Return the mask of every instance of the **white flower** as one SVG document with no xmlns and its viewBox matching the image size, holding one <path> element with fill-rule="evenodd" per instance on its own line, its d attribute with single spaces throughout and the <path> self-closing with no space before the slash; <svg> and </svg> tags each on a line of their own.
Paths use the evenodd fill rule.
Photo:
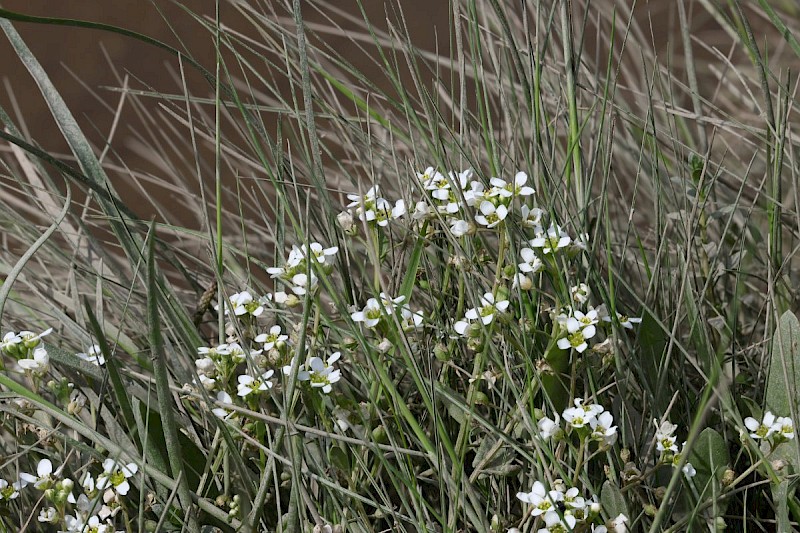
<svg viewBox="0 0 800 533">
<path fill-rule="evenodd" d="M 746 427 L 751 431 L 750 436 L 754 439 L 769 439 L 775 431 L 775 416 L 769 410 L 764 414 L 763 421 L 760 423 L 755 419 L 751 417 L 747 417 L 744 421 Z"/>
<path fill-rule="evenodd" d="M 422 173 L 418 173 L 417 177 L 425 190 L 435 190 L 441 187 L 443 182 L 446 183 L 445 177 L 433 167 L 429 167 Z"/>
<path fill-rule="evenodd" d="M 558 502 L 563 501 L 563 493 L 557 490 L 553 490 L 547 491 L 543 483 L 536 480 L 533 485 L 531 492 L 527 493 L 520 492 L 516 495 L 518 499 L 533 506 L 532 515 L 539 516 L 552 510 Z"/>
<path fill-rule="evenodd" d="M 434 216 L 433 210 L 430 205 L 427 201 L 422 200 L 416 202 L 411 216 L 413 220 L 424 220 L 430 218 Z"/>
<path fill-rule="evenodd" d="M 493 177 L 490 180 L 490 184 L 492 187 L 487 195 L 491 198 L 498 197 L 502 199 L 510 198 L 513 196 L 512 187 L 508 185 L 505 181 L 499 178 Z"/>
<path fill-rule="evenodd" d="M 270 379 L 274 373 L 274 370 L 269 370 L 257 378 L 246 374 L 238 376 L 237 395 L 244 398 L 253 393 L 257 394 L 268 390 L 272 388 L 273 383 Z"/>
<path fill-rule="evenodd" d="M 130 491 L 130 485 L 127 480 L 135 475 L 138 471 L 138 466 L 134 463 L 122 464 L 110 458 L 103 461 L 103 473 L 98 476 L 98 485 L 103 487 L 108 486 L 118 495 L 124 496 Z"/>
<path fill-rule="evenodd" d="M 575 407 L 565 409 L 562 416 L 569 425 L 574 428 L 580 428 L 591 424 L 600 414 L 604 412 L 604 408 L 598 404 L 591 404 L 583 405 L 583 400 L 577 397 L 574 401 Z"/>
<path fill-rule="evenodd" d="M 678 449 L 674 433 L 678 427 L 668 421 L 664 421 L 659 425 L 654 419 L 654 422 L 657 426 L 655 437 L 656 441 L 656 447 L 659 452 L 677 453 Z"/>
<path fill-rule="evenodd" d="M 52 462 L 48 459 L 41 459 L 37 465 L 37 474 L 36 476 L 26 473 L 20 473 L 20 480 L 26 484 L 32 483 L 36 489 L 44 491 L 51 487 L 54 482 Z"/>
<path fill-rule="evenodd" d="M 503 198 L 509 198 L 515 196 L 529 196 L 535 193 L 534 189 L 526 185 L 528 180 L 528 176 L 525 172 L 517 172 L 512 183 L 507 183 L 501 179 L 493 177 L 490 181 L 490 184 L 494 187 L 490 194 L 493 196 L 499 196 Z"/>
<path fill-rule="evenodd" d="M 570 508 L 571 512 L 575 511 L 581 514 L 588 504 L 586 500 L 580 494 L 578 487 L 572 487 L 564 493 L 564 503 L 566 507 Z"/>
<path fill-rule="evenodd" d="M 783 438 L 789 440 L 794 439 L 794 428 L 792 419 L 788 417 L 777 417 L 772 427 L 775 433 L 779 435 Z"/>
<path fill-rule="evenodd" d="M 325 361 L 318 357 L 312 357 L 307 363 L 304 368 L 298 372 L 298 381 L 309 381 L 313 388 L 321 388 L 323 393 L 329 393 L 332 389 L 332 384 L 338 382 L 341 378 L 341 370 L 334 369 L 333 365 L 341 356 L 340 352 L 335 352 Z"/>
<path fill-rule="evenodd" d="M 346 206 L 349 208 L 355 207 L 359 209 L 368 209 L 375 205 L 374 204 L 380 187 L 377 185 L 371 187 L 363 197 L 356 194 L 348 194 L 347 198 L 351 202 Z"/>
<path fill-rule="evenodd" d="M 572 514 L 564 514 L 563 521 L 558 511 L 550 510 L 544 516 L 545 527 L 539 529 L 537 533 L 560 533 L 574 530 L 577 520 Z"/>
<path fill-rule="evenodd" d="M 302 296 L 309 292 L 313 293 L 316 289 L 318 282 L 317 276 L 312 271 L 308 274 L 302 273 L 295 274 L 291 279 L 291 291 L 298 296 Z"/>
<path fill-rule="evenodd" d="M 575 303 L 581 305 L 585 304 L 588 300 L 591 293 L 590 289 L 587 284 L 583 283 L 579 283 L 578 285 L 570 288 L 570 291 L 572 299 Z"/>
<path fill-rule="evenodd" d="M 339 251 L 337 246 L 325 248 L 318 242 L 314 242 L 309 245 L 312 255 L 320 265 L 332 262 L 326 258 L 332 257 Z M 306 258 L 308 256 L 306 246 L 304 245 L 300 248 Z"/>
<path fill-rule="evenodd" d="M 565 350 L 573 348 L 581 354 L 588 346 L 588 340 L 592 338 L 596 333 L 596 329 L 594 325 L 586 325 L 575 317 L 569 317 L 566 322 L 567 336 L 559 339 L 556 344 L 560 349 Z"/>
<path fill-rule="evenodd" d="M 282 330 L 279 325 L 275 325 L 270 328 L 269 333 L 262 333 L 255 337 L 254 342 L 263 343 L 263 350 L 268 351 L 276 346 L 276 344 L 284 342 L 289 339 L 287 335 L 282 334 Z"/>
<path fill-rule="evenodd" d="M 627 516 L 623 514 L 619 514 L 618 516 L 613 519 L 610 525 L 612 529 L 613 533 L 627 533 L 628 529 L 626 524 L 628 520 Z"/>
<path fill-rule="evenodd" d="M 19 496 L 19 490 L 25 486 L 28 483 L 22 480 L 9 484 L 7 480 L 0 478 L 0 501 L 7 501 L 15 499 Z"/>
<path fill-rule="evenodd" d="M 42 376 L 48 372 L 49 368 L 49 356 L 45 348 L 39 347 L 34 350 L 32 359 L 20 359 L 17 363 L 22 371 L 29 373 L 35 376 Z"/>
<path fill-rule="evenodd" d="M 551 225 L 546 233 L 542 231 L 537 232 L 536 237 L 529 242 L 531 248 L 540 248 L 543 254 L 547 254 L 555 252 L 567 246 L 571 243 L 571 239 L 568 234 L 557 225 Z"/>
<path fill-rule="evenodd" d="M 382 309 L 378 300 L 374 298 L 368 299 L 364 308 L 360 311 L 355 312 L 351 314 L 351 317 L 354 322 L 363 322 L 366 327 L 373 328 L 378 325 L 383 315 Z"/>
<path fill-rule="evenodd" d="M 19 335 L 14 332 L 7 332 L 3 337 L 2 341 L 0 341 L 0 349 L 5 352 L 12 356 L 16 355 L 17 346 L 22 343 L 22 339 Z"/>
<path fill-rule="evenodd" d="M 464 220 L 456 219 L 451 219 L 449 223 L 450 223 L 450 231 L 453 236 L 459 238 L 465 235 L 470 232 L 470 226 L 468 222 Z"/>
<path fill-rule="evenodd" d="M 521 223 L 523 227 L 534 228 L 539 228 L 543 214 L 542 210 L 538 208 L 530 208 L 526 205 L 521 205 Z"/>
<path fill-rule="evenodd" d="M 230 298 L 231 306 L 235 315 L 240 316 L 247 314 L 256 317 L 262 314 L 264 310 L 263 306 L 256 300 L 253 297 L 248 291 L 241 291 L 243 292 L 233 294 Z"/>
<path fill-rule="evenodd" d="M 637 324 L 642 322 L 642 318 L 636 317 L 629 317 L 624 315 L 618 314 L 618 319 L 620 323 L 624 328 L 629 329 L 633 329 L 633 324 Z"/>
<path fill-rule="evenodd" d="M 690 462 L 687 462 L 682 469 L 683 474 L 684 473 L 685 477 L 689 479 L 693 478 L 696 474 L 696 470 Z"/>
<path fill-rule="evenodd" d="M 611 445 L 616 441 L 617 435 L 617 426 L 613 426 L 614 421 L 611 413 L 606 411 L 600 414 L 595 418 L 590 420 L 589 424 L 592 430 L 591 438 L 595 440 L 603 442 L 604 445 Z"/>
<path fill-rule="evenodd" d="M 593 309 L 591 309 L 585 313 L 577 310 L 573 312 L 573 317 L 577 320 L 582 324 L 584 328 L 588 326 L 593 326 L 599 322 L 599 317 L 597 311 Z"/>
<path fill-rule="evenodd" d="M 495 296 L 490 292 L 486 292 L 482 298 L 480 306 L 469 310 L 465 313 L 465 317 L 469 320 L 475 320 L 480 319 L 483 324 L 486 325 L 490 324 L 493 320 L 495 314 L 505 312 L 509 305 L 509 300 L 503 300 L 495 302 Z"/>
<path fill-rule="evenodd" d="M 518 267 L 521 272 L 534 274 L 542 270 L 544 265 L 541 260 L 531 248 L 524 248 L 519 252 L 523 262 L 518 264 Z"/>
<path fill-rule="evenodd" d="M 467 329 L 469 325 L 469 322 L 464 320 L 460 320 L 462 321 L 457 321 L 454 325 L 454 329 L 459 335 L 464 336 L 467 334 Z"/>
<path fill-rule="evenodd" d="M 480 205 L 480 214 L 476 215 L 475 220 L 480 224 L 489 228 L 493 228 L 502 222 L 508 216 L 508 208 L 504 205 L 495 206 L 492 202 L 485 200 Z"/>
<path fill-rule="evenodd" d="M 539 432 L 539 437 L 542 439 L 548 439 L 555 435 L 560 429 L 560 418 L 556 413 L 554 421 L 548 418 L 549 417 L 544 417 L 537 421 L 537 425 Z"/>
<path fill-rule="evenodd" d="M 227 392 L 223 391 L 219 391 L 216 398 L 217 402 L 221 403 L 225 405 L 233 405 L 233 399 Z M 222 407 L 217 407 L 212 410 L 213 414 L 220 418 L 225 419 L 229 417 L 233 414 L 233 411 L 230 411 Z"/>
<path fill-rule="evenodd" d="M 422 325 L 424 318 L 421 311 L 412 311 L 406 306 L 401 307 L 401 325 L 404 331 L 408 331 L 412 329 L 416 329 Z"/>
<path fill-rule="evenodd" d="M 58 514 L 57 510 L 53 507 L 43 507 L 40 511 L 37 519 L 39 522 L 46 523 L 55 524 L 58 518 Z"/>
<path fill-rule="evenodd" d="M 405 300 L 405 296 L 400 296 L 393 298 L 382 291 L 379 296 L 380 296 L 380 301 L 383 307 L 388 314 L 394 313 L 396 306 L 402 304 Z"/>
<path fill-rule="evenodd" d="M 100 366 L 104 365 L 105 361 L 104 357 L 101 350 L 99 346 L 95 344 L 89 347 L 85 353 L 82 352 L 75 355 L 83 360 L 95 365 Z"/>
</svg>

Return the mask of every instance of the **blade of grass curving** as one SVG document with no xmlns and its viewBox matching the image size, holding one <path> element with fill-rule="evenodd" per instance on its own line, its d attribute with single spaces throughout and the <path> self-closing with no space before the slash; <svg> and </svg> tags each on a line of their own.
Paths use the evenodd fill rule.
<svg viewBox="0 0 800 533">
<path fill-rule="evenodd" d="M 178 431 L 173 413 L 174 408 L 172 395 L 170 390 L 167 363 L 160 326 L 159 299 L 159 291 L 156 274 L 154 246 L 155 240 L 155 229 L 152 223 L 150 233 L 147 243 L 147 313 L 154 372 L 156 383 L 159 411 L 161 415 L 171 469 L 174 477 L 180 480 L 177 484 L 180 503 L 186 515 L 189 531 L 198 531 L 195 514 L 192 509 L 192 501 L 187 481 L 181 474 L 183 470 L 183 458 L 178 437 Z"/>
<path fill-rule="evenodd" d="M 84 309 L 89 322 L 90 328 L 105 359 L 105 365 L 111 382 L 112 388 L 131 438 L 137 445 L 138 449 L 141 449 L 138 428 L 134 416 L 127 389 L 120 376 L 116 358 L 112 354 L 104 332 L 91 308 L 90 302 L 86 298 L 84 301 Z"/>
<path fill-rule="evenodd" d="M 53 234 L 57 229 L 68 213 L 71 203 L 71 191 L 68 187 L 64 206 L 54 222 L 48 228 L 20 258 L 0 286 L 0 321 L 2 321 L 5 305 L 13 285 L 15 281 L 22 272 L 28 262 Z"/>
<path fill-rule="evenodd" d="M 800 43 L 775 10 L 769 4 L 767 0 L 758 0 L 759 4 L 775 27 L 776 27 L 795 53 L 800 57 Z"/>
<path fill-rule="evenodd" d="M 106 175 L 90 145 L 63 99 L 54 86 L 41 65 L 29 49 L 9 20 L 0 19 L 0 25 L 18 56 L 36 82 L 59 128 L 85 174 L 93 184 L 114 194 Z M 139 256 L 139 249 L 136 240 L 123 221 L 117 203 L 102 197 L 98 201 L 109 218 L 111 227 L 130 260 Z"/>
</svg>

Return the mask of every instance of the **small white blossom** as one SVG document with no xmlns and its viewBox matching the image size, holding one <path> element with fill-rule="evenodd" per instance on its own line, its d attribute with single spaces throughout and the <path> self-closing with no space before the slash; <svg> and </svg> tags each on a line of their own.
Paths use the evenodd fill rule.
<svg viewBox="0 0 800 533">
<path fill-rule="evenodd" d="M 567 233 L 557 225 L 551 225 L 547 231 L 539 231 L 534 239 L 532 239 L 529 243 L 532 248 L 541 249 L 541 253 L 546 254 L 553 253 L 567 246 L 571 243 L 571 239 Z"/>
<path fill-rule="evenodd" d="M 221 403 L 225 405 L 233 405 L 233 399 L 227 392 L 223 391 L 219 391 L 217 394 L 216 400 Z M 213 414 L 220 418 L 225 419 L 231 416 L 234 412 L 222 407 L 217 407 L 212 410 Z"/>
<path fill-rule="evenodd" d="M 377 326 L 383 316 L 383 312 L 377 299 L 373 298 L 368 299 L 364 308 L 360 311 L 355 312 L 351 314 L 351 317 L 354 322 L 363 322 L 366 327 L 373 328 Z"/>
<path fill-rule="evenodd" d="M 15 499 L 19 496 L 19 490 L 23 488 L 27 485 L 27 481 L 20 480 L 9 484 L 7 480 L 0 478 L 0 501 L 9 501 Z"/>
<path fill-rule="evenodd" d="M 279 343 L 282 343 L 288 340 L 288 335 L 282 334 L 282 330 L 279 325 L 271 326 L 269 333 L 262 333 L 255 337 L 255 342 L 259 343 L 263 343 L 263 348 L 266 352 L 272 349 Z"/>
<path fill-rule="evenodd" d="M 769 439 L 775 431 L 775 415 L 768 410 L 764 415 L 762 422 L 759 422 L 755 419 L 751 417 L 747 417 L 744 421 L 746 427 L 751 431 L 750 436 L 754 439 Z"/>
<path fill-rule="evenodd" d="M 270 379 L 274 373 L 274 370 L 269 370 L 258 377 L 254 377 L 246 374 L 238 376 L 237 395 L 244 398 L 252 394 L 256 394 L 267 391 L 272 388 L 273 383 Z"/>
<path fill-rule="evenodd" d="M 537 425 L 539 432 L 539 437 L 546 440 L 552 437 L 557 434 L 560 429 L 560 418 L 556 413 L 554 421 L 547 417 L 544 417 L 537 421 Z"/>
<path fill-rule="evenodd" d="M 90 346 L 85 353 L 83 352 L 78 353 L 75 355 L 83 360 L 95 365 L 100 366 L 104 366 L 105 360 L 101 350 L 99 346 L 95 344 Z"/>
<path fill-rule="evenodd" d="M 518 499 L 533 506 L 531 513 L 534 516 L 539 516 L 546 513 L 554 508 L 558 502 L 563 501 L 564 494 L 557 490 L 553 490 L 547 491 L 546 487 L 539 480 L 533 483 L 532 492 L 526 493 L 520 492 L 516 495 Z"/>
<path fill-rule="evenodd" d="M 536 228 L 540 227 L 543 214 L 542 210 L 538 208 L 531 208 L 526 205 L 521 205 L 521 223 L 523 227 L 532 228 Z"/>
<path fill-rule="evenodd" d="M 521 272 L 532 274 L 537 273 L 543 269 L 544 265 L 541 260 L 531 248 L 524 248 L 519 252 L 523 262 L 519 263 L 518 267 Z"/>
<path fill-rule="evenodd" d="M 44 375 L 48 372 L 50 367 L 49 362 L 49 356 L 47 351 L 44 347 L 39 347 L 34 350 L 32 359 L 20 359 L 17 363 L 21 370 L 34 376 L 40 377 Z"/>
<path fill-rule="evenodd" d="M 566 322 L 567 336 L 560 338 L 557 342 L 557 346 L 563 350 L 574 348 L 577 352 L 582 353 L 588 346 L 588 340 L 595 336 L 596 332 L 595 326 L 591 324 L 587 325 L 574 317 L 569 317 Z"/>
<path fill-rule="evenodd" d="M 98 486 L 106 487 L 107 486 L 117 494 L 121 496 L 126 496 L 130 489 L 129 479 L 135 475 L 138 471 L 138 466 L 134 463 L 123 464 L 109 458 L 103 462 L 103 473 L 98 476 Z"/>
<path fill-rule="evenodd" d="M 504 205 L 495 206 L 492 202 L 485 200 L 480 205 L 480 214 L 476 215 L 475 220 L 480 224 L 488 228 L 492 228 L 500 224 L 508 215 L 508 208 Z"/>
<path fill-rule="evenodd" d="M 482 298 L 480 306 L 469 310 L 465 313 L 465 317 L 469 320 L 476 320 L 480 319 L 484 325 L 488 325 L 493 321 L 495 314 L 505 312 L 509 306 L 509 300 L 501 300 L 496 302 L 494 295 L 490 292 L 486 292 Z"/>
<path fill-rule="evenodd" d="M 332 389 L 332 385 L 341 379 L 341 371 L 334 368 L 334 364 L 341 356 L 340 352 L 335 352 L 325 361 L 318 357 L 312 357 L 298 373 L 298 381 L 309 381 L 313 388 L 321 388 L 323 393 L 330 393 Z"/>
<path fill-rule="evenodd" d="M 48 459 L 41 459 L 37 465 L 37 474 L 36 476 L 26 473 L 20 473 L 20 480 L 26 484 L 30 483 L 33 484 L 36 489 L 44 491 L 51 487 L 54 482 L 53 467 L 52 462 Z"/>
</svg>

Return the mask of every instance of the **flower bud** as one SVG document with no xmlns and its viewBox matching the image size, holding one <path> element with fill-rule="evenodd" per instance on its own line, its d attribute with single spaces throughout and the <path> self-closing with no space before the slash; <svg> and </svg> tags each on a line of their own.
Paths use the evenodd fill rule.
<svg viewBox="0 0 800 533">
<path fill-rule="evenodd" d="M 451 359 L 451 355 L 446 345 L 442 343 L 437 343 L 433 350 L 434 355 L 439 361 L 446 362 Z"/>
<path fill-rule="evenodd" d="M 377 346 L 377 350 L 381 353 L 384 354 L 389 352 L 393 347 L 393 345 L 388 339 L 384 338 Z"/>
<path fill-rule="evenodd" d="M 346 233 L 350 234 L 353 230 L 355 225 L 354 222 L 354 217 L 350 211 L 342 211 L 337 216 L 337 222 L 342 229 Z M 354 229 L 357 231 L 357 228 Z"/>
<path fill-rule="evenodd" d="M 620 458 L 623 463 L 623 464 L 629 462 L 631 453 L 629 449 L 627 448 L 623 448 L 620 452 Z"/>
<path fill-rule="evenodd" d="M 654 517 L 657 513 L 657 508 L 652 504 L 647 504 L 643 507 L 644 512 L 647 516 Z"/>
<path fill-rule="evenodd" d="M 655 490 L 654 494 L 657 500 L 661 501 L 664 497 L 666 494 L 666 487 L 662 486 L 658 486 Z"/>
<path fill-rule="evenodd" d="M 736 475 L 735 471 L 729 468 L 724 471 L 721 481 L 722 485 L 726 487 L 730 485 L 735 481 Z"/>
</svg>

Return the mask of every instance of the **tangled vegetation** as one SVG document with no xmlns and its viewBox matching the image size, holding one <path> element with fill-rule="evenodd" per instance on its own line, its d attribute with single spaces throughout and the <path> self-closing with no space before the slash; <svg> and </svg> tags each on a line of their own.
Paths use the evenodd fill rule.
<svg viewBox="0 0 800 533">
<path fill-rule="evenodd" d="M 793 2 L 676 2 L 658 14 L 617 2 L 452 0 L 449 28 L 438 28 L 444 52 L 415 47 L 402 1 L 386 4 L 385 20 L 376 24 L 359 1 L 355 16 L 327 2 L 230 2 L 217 6 L 216 18 L 185 12 L 216 43 L 216 66 L 132 31 L 88 22 L 32 18 L 0 9 L 0 26 L 33 78 L 72 152 L 71 158 L 46 153 L 8 111 L 0 109 L 3 124 L 0 317 L 2 321 L 0 525 L 3 531 L 337 531 L 482 532 L 791 531 L 800 519 L 800 499 L 795 493 L 800 447 L 795 437 L 800 381 L 800 323 L 797 318 L 798 164 L 794 130 L 800 19 Z M 97 150 L 14 27 L 29 22 L 115 32 L 171 52 L 178 66 L 174 95 L 136 86 L 121 74 L 112 113 L 135 112 L 147 127 L 135 131 L 116 121 L 110 138 L 135 137 L 160 169 L 155 174 L 127 168 L 110 143 Z M 676 22 L 675 45 L 665 52 L 656 46 L 656 15 Z M 119 186 L 142 185 L 153 218 L 142 217 L 143 204 Z M 207 93 L 199 97 L 185 86 L 186 72 L 205 77 Z M 362 54 L 377 65 L 379 80 L 352 64 Z M 229 28 L 226 15 L 248 22 L 249 33 Z"/>
</svg>

